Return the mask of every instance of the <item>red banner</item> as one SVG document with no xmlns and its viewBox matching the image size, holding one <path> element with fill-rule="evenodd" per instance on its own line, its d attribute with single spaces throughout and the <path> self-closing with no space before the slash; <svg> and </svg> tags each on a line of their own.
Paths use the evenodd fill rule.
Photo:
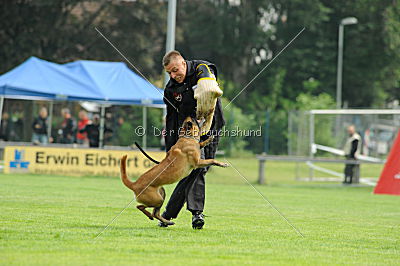
<svg viewBox="0 0 400 266">
<path fill-rule="evenodd" d="M 380 176 L 380 178 L 374 190 L 374 194 L 385 194 L 400 195 L 400 130 L 393 145 L 383 170 Z"/>
</svg>

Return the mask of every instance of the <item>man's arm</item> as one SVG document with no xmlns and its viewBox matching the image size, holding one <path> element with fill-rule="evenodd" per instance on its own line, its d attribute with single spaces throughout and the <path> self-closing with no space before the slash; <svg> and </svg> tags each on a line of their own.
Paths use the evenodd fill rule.
<svg viewBox="0 0 400 266">
<path fill-rule="evenodd" d="M 178 122 L 177 111 L 173 105 L 172 106 L 173 100 L 172 95 L 166 90 L 164 90 L 164 96 L 163 100 L 167 107 L 166 121 L 165 130 L 166 128 L 165 137 L 165 141 L 166 151 L 168 152 L 172 146 L 176 143 L 177 139 L 177 132 L 175 132 L 178 128 L 177 124 Z"/>
<path fill-rule="evenodd" d="M 32 128 L 34 131 L 37 130 L 38 119 L 36 117 L 32 124 Z"/>
<path fill-rule="evenodd" d="M 352 145 L 350 153 L 350 158 L 355 158 L 355 154 L 357 150 L 358 146 L 358 141 L 360 141 L 356 139 L 352 141 Z"/>
<path fill-rule="evenodd" d="M 86 132 L 87 134 L 88 128 L 89 125 L 86 125 L 86 126 L 79 130 L 78 129 L 79 134 L 80 132 L 81 134 Z"/>
</svg>

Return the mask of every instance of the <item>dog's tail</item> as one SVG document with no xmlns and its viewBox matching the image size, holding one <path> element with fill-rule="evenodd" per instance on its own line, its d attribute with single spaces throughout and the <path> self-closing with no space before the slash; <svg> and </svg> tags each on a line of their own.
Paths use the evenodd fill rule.
<svg viewBox="0 0 400 266">
<path fill-rule="evenodd" d="M 132 190 L 133 190 L 133 188 L 134 182 L 130 181 L 127 175 L 126 170 L 126 165 L 127 155 L 125 155 L 121 158 L 120 167 L 120 171 L 121 179 L 125 186 Z"/>
</svg>

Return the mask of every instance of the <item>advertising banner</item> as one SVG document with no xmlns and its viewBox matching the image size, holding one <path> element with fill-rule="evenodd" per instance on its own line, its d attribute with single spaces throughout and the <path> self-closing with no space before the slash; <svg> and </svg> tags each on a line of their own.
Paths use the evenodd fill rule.
<svg viewBox="0 0 400 266">
<path fill-rule="evenodd" d="M 119 177 L 120 158 L 126 154 L 128 155 L 127 166 L 127 171 L 130 176 L 139 176 L 152 167 L 155 164 L 149 160 L 139 151 L 110 150 L 96 149 L 66 148 L 58 148 L 35 146 L 30 147 L 22 146 L 10 146 L 5 148 L 4 161 L 4 173 L 28 173 L 43 174 L 64 175 L 83 176 L 88 175 L 93 176 L 114 176 Z M 158 152 L 146 152 L 154 159 L 160 161 L 164 158 L 166 153 L 163 150 Z"/>
</svg>

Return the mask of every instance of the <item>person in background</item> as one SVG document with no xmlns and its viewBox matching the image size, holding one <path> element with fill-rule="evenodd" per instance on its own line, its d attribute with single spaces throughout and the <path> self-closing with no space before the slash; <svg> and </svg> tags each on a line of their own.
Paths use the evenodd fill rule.
<svg viewBox="0 0 400 266">
<path fill-rule="evenodd" d="M 112 129 L 115 122 L 113 113 L 109 112 L 105 114 L 105 124 L 104 126 L 106 130 L 104 132 L 104 139 L 103 143 L 107 145 L 112 144 L 113 141 L 114 131 L 110 129 Z"/>
<path fill-rule="evenodd" d="M 370 139 L 370 129 L 366 129 L 364 133 L 363 146 L 363 155 L 368 156 L 369 154 L 369 149 L 371 144 Z"/>
<path fill-rule="evenodd" d="M 132 145 L 133 140 L 132 137 L 132 132 L 134 132 L 133 126 L 129 123 L 126 123 L 123 117 L 119 117 L 117 121 L 117 124 L 113 135 L 114 137 L 115 145 L 122 146 L 127 146 Z"/>
<path fill-rule="evenodd" d="M 0 130 L 0 140 L 8 141 L 10 139 L 10 135 L 12 127 L 10 117 L 9 119 L 9 114 L 6 112 L 4 112 L 2 116 Z"/>
<path fill-rule="evenodd" d="M 64 119 L 61 125 L 61 130 L 60 128 L 59 133 L 61 136 L 60 142 L 66 144 L 70 144 L 74 142 L 74 135 L 75 123 L 71 116 L 70 110 L 67 108 L 63 108 L 61 111 L 62 115 Z"/>
<path fill-rule="evenodd" d="M 346 160 L 357 160 L 357 158 L 360 154 L 361 150 L 361 138 L 359 134 L 357 133 L 354 125 L 350 125 L 347 129 L 348 135 L 344 149 Z M 353 184 L 353 180 L 354 176 L 358 181 L 359 168 L 359 164 L 346 164 L 345 166 L 344 175 L 345 175 L 344 179 L 343 184 Z"/>
<path fill-rule="evenodd" d="M 22 113 L 17 111 L 11 114 L 11 126 L 12 124 L 10 135 L 10 141 L 21 141 L 23 138 L 23 133 L 24 123 L 22 117 L 23 117 Z"/>
<path fill-rule="evenodd" d="M 112 140 L 113 145 L 117 146 L 121 146 L 123 141 L 122 142 L 123 134 L 123 127 L 125 123 L 125 122 L 124 118 L 120 116 L 117 120 L 114 127 L 113 142 Z"/>
<path fill-rule="evenodd" d="M 32 125 L 33 132 L 32 137 L 32 142 L 35 144 L 40 144 L 38 143 L 46 144 L 48 143 L 47 128 L 47 119 L 48 113 L 46 108 L 42 107 L 39 112 L 39 116 L 35 119 Z"/>
<path fill-rule="evenodd" d="M 99 115 L 95 114 L 93 117 L 92 121 L 86 125 L 83 129 L 79 130 L 80 133 L 86 133 L 89 141 L 89 147 L 99 147 L 99 119 L 100 121 Z"/>
<path fill-rule="evenodd" d="M 86 132 L 82 133 L 80 133 L 80 130 L 85 128 L 86 125 L 90 123 L 90 121 L 87 115 L 87 112 L 83 110 L 81 110 L 78 115 L 79 119 L 77 126 L 76 140 L 78 144 L 85 144 L 89 143 L 88 137 Z"/>
</svg>

